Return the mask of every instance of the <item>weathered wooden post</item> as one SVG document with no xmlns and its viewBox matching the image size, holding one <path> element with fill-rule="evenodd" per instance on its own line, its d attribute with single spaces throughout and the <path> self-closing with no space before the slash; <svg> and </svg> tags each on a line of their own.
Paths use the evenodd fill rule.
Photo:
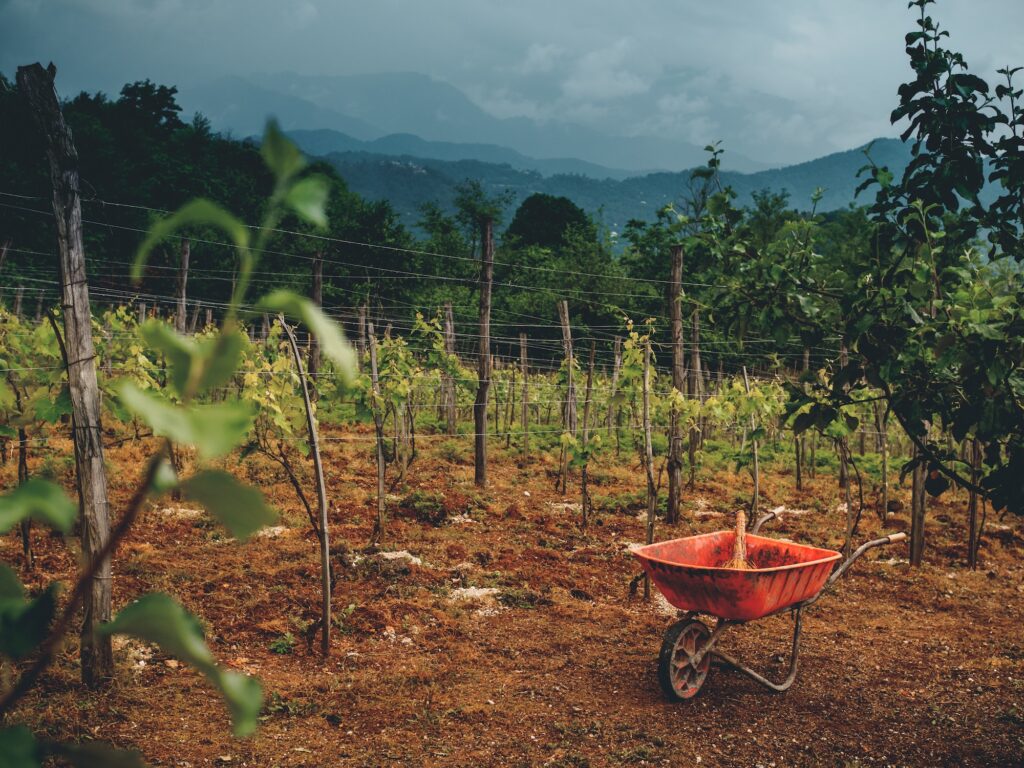
<svg viewBox="0 0 1024 768">
<path fill-rule="evenodd" d="M 493 229 L 493 219 L 485 218 L 482 225 L 482 246 L 480 289 L 478 377 L 478 386 L 474 406 L 475 450 L 475 484 L 479 487 L 485 487 L 487 482 L 487 409 L 491 372 L 490 337 L 490 323 L 494 252 Z"/>
<path fill-rule="evenodd" d="M 323 252 L 318 250 L 314 254 L 312 262 L 311 289 L 311 301 L 318 307 L 323 307 Z M 311 333 L 309 340 L 308 363 L 307 369 L 313 386 L 312 396 L 315 400 L 319 397 L 317 382 L 320 366 L 320 345 L 317 337 Z"/>
<path fill-rule="evenodd" d="M 372 538 L 373 543 L 379 543 L 384 536 L 385 524 L 385 496 L 384 479 L 385 465 L 384 442 L 384 426 L 379 404 L 380 392 L 377 363 L 377 347 L 373 324 L 369 322 L 368 326 L 371 375 L 371 384 L 374 400 L 372 411 L 375 425 L 376 446 L 377 482 L 377 493 L 376 518 Z"/>
<path fill-rule="evenodd" d="M 590 420 L 592 405 L 593 384 L 596 352 L 596 343 L 592 338 L 590 348 L 587 377 L 585 391 L 583 420 L 581 440 L 584 453 L 588 452 L 590 432 Z M 581 489 L 582 531 L 586 534 L 592 507 L 588 486 L 589 480 L 589 456 L 587 456 L 583 464 L 581 472 Z"/>
<path fill-rule="evenodd" d="M 456 383 L 453 376 L 445 370 L 442 374 L 441 396 L 446 425 L 446 431 L 448 435 L 455 435 L 457 431 L 457 394 Z M 446 354 L 451 357 L 455 357 L 455 335 L 452 302 L 446 302 L 444 306 L 443 335 Z"/>
<path fill-rule="evenodd" d="M 563 414 L 563 429 L 575 439 L 578 430 L 577 419 L 577 405 L 574 378 L 574 360 L 571 330 L 569 319 L 568 304 L 566 300 L 560 300 L 558 305 L 563 341 L 567 381 Z M 564 444 L 561 451 L 560 489 L 563 494 L 567 491 L 568 470 L 568 450 Z"/>
<path fill-rule="evenodd" d="M 179 267 L 177 279 L 177 304 L 175 318 L 175 330 L 180 334 L 185 334 L 187 330 L 187 306 L 186 301 L 187 283 L 190 255 L 190 240 L 186 238 L 181 241 L 181 247 Z"/>
<path fill-rule="evenodd" d="M 654 540 L 656 511 L 657 507 L 657 489 L 654 476 L 650 410 L 650 385 L 651 345 L 649 337 L 645 342 L 642 387 L 642 410 L 644 445 L 644 460 L 647 484 L 647 503 L 646 544 L 652 544 Z M 645 571 L 644 582 L 644 599 L 650 599 L 650 581 Z"/>
<path fill-rule="evenodd" d="M 525 333 L 520 333 L 519 337 L 520 345 L 520 362 L 522 378 L 522 388 L 521 419 L 523 435 L 523 439 L 522 452 L 525 457 L 529 452 L 529 427 L 528 423 L 529 389 L 528 362 L 527 337 Z"/>
<path fill-rule="evenodd" d="M 671 247 L 671 264 L 668 291 L 672 353 L 672 387 L 682 395 L 687 394 L 685 377 L 681 298 L 683 259 L 682 244 L 676 244 Z M 675 523 L 678 519 L 682 485 L 682 426 L 678 409 L 673 405 L 670 414 L 668 473 L 669 482 L 666 520 L 670 523 Z"/>
<path fill-rule="evenodd" d="M 17 83 L 27 101 L 35 123 L 45 138 L 53 190 L 52 201 L 58 241 L 65 341 L 68 355 L 67 373 L 75 427 L 73 439 L 79 459 L 78 487 L 82 512 L 82 550 L 87 564 L 104 548 L 110 538 L 110 523 L 102 438 L 100 400 L 94 361 L 95 354 L 91 332 L 91 319 L 83 241 L 77 153 L 71 133 L 62 115 L 54 84 L 56 70 L 52 63 L 45 71 L 39 63 L 18 68 Z M 96 637 L 94 626 L 111 619 L 111 569 L 108 557 L 100 565 L 88 587 L 81 633 L 81 673 L 86 686 L 94 686 L 113 675 L 112 646 L 110 636 Z"/>
</svg>

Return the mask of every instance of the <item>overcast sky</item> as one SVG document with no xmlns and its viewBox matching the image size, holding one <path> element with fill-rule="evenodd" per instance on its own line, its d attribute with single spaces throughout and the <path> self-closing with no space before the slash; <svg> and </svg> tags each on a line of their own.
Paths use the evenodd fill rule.
<svg viewBox="0 0 1024 768">
<path fill-rule="evenodd" d="M 766 162 L 804 160 L 893 133 L 887 118 L 908 71 L 902 39 L 914 18 L 903 0 L 634 0 L 360 0 L 0 0 L 0 70 L 11 76 L 17 64 L 52 60 L 59 66 L 58 86 L 64 95 L 83 89 L 117 92 L 124 82 L 145 78 L 183 86 L 211 76 L 287 71 L 313 75 L 415 70 L 454 84 L 493 115 L 580 122 L 612 134 L 673 136 L 701 144 L 719 138 L 736 151 Z M 996 67 L 1024 63 L 1024 0 L 941 0 L 933 13 L 952 34 L 952 44 L 966 55 L 973 71 L 992 81 Z"/>
</svg>

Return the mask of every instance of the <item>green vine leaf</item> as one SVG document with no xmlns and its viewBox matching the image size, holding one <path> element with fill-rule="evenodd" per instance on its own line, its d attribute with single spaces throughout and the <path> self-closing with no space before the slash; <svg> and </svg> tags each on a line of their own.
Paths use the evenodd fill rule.
<svg viewBox="0 0 1024 768">
<path fill-rule="evenodd" d="M 242 736 L 252 733 L 257 726 L 257 717 L 262 706 L 262 690 L 258 681 L 245 675 L 224 670 L 217 665 L 214 656 L 205 643 L 202 629 L 198 620 L 171 597 L 161 593 L 151 593 L 125 607 L 112 622 L 100 626 L 97 631 L 104 634 L 122 634 L 159 645 L 162 650 L 191 665 L 204 674 L 221 692 L 231 711 L 235 735 Z"/>
</svg>

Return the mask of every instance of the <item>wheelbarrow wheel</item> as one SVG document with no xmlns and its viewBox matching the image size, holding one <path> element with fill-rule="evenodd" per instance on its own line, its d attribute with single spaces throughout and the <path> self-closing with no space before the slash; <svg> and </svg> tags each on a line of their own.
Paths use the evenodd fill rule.
<svg viewBox="0 0 1024 768">
<path fill-rule="evenodd" d="M 700 691 L 710 669 L 711 661 L 711 654 L 706 654 L 695 669 L 689 661 L 705 644 L 711 633 L 707 626 L 695 619 L 684 619 L 670 626 L 666 632 L 659 657 L 658 672 L 659 683 L 667 696 L 675 702 L 692 698 Z"/>
</svg>

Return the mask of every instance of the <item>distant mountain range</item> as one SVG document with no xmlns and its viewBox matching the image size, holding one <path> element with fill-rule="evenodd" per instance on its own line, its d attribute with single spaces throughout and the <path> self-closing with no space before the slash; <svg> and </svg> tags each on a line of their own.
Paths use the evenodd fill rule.
<svg viewBox="0 0 1024 768">
<path fill-rule="evenodd" d="M 181 89 L 179 99 L 186 112 L 202 111 L 217 129 L 239 136 L 260 135 L 267 116 L 272 114 L 307 154 L 328 158 L 355 191 L 368 198 L 389 200 L 408 226 L 415 228 L 421 205 L 430 200 L 450 209 L 457 184 L 468 178 L 480 180 L 489 190 L 511 190 L 516 204 L 535 192 L 567 196 L 613 230 L 621 229 L 629 219 L 651 220 L 664 205 L 679 198 L 688 187 L 689 170 L 707 162 L 703 149 L 683 141 L 645 136 L 611 136 L 577 125 L 517 118 L 503 119 L 489 115 L 456 87 L 419 73 L 393 73 L 343 76 L 306 76 L 286 74 L 222 78 Z M 752 193 L 763 188 L 788 192 L 792 206 L 806 210 L 817 186 L 826 190 L 818 209 L 833 210 L 853 203 L 858 169 L 867 162 L 861 147 L 782 168 L 772 168 L 726 151 L 722 179 L 736 191 L 740 205 L 750 202 Z M 909 160 L 909 148 L 893 138 L 875 141 L 871 153 L 875 162 L 900 172 Z"/>
<path fill-rule="evenodd" d="M 201 110 L 217 129 L 244 136 L 261 133 L 267 115 L 275 115 L 284 129 L 332 129 L 364 142 L 395 134 L 412 134 L 428 141 L 476 145 L 497 145 L 536 159 L 572 158 L 608 169 L 622 169 L 629 172 L 678 171 L 704 162 L 703 148 L 685 141 L 651 136 L 611 136 L 576 124 L 553 121 L 541 122 L 522 117 L 499 118 L 487 113 L 455 86 L 418 73 L 381 73 L 343 76 L 311 76 L 284 74 L 221 78 L 180 88 L 179 99 L 187 114 Z M 767 166 L 733 152 L 725 153 L 725 166 L 733 170 L 750 171 L 762 170 Z"/>
<path fill-rule="evenodd" d="M 658 210 L 683 195 L 688 187 L 689 172 L 662 172 L 622 178 L 594 178 L 577 174 L 545 175 L 538 171 L 476 160 L 449 160 L 359 151 L 332 152 L 325 155 L 354 191 L 368 198 L 389 200 L 407 226 L 415 227 L 421 205 L 430 200 L 450 208 L 457 184 L 466 179 L 479 179 L 491 192 L 512 191 L 515 206 L 532 193 L 539 192 L 568 197 L 612 230 L 620 230 L 629 219 L 653 220 Z M 855 174 L 868 161 L 861 147 L 796 165 L 748 174 L 725 170 L 721 180 L 735 190 L 739 206 L 750 202 L 752 193 L 763 189 L 789 192 L 791 206 L 804 210 L 810 209 L 812 192 L 821 186 L 825 193 L 818 207 L 820 211 L 834 210 L 855 203 L 855 190 L 860 181 Z M 880 139 L 872 144 L 870 154 L 875 164 L 886 165 L 898 175 L 909 161 L 909 148 L 897 139 Z M 295 137 L 313 155 L 305 135 Z M 863 205 L 871 202 L 870 194 L 856 201 Z"/>
</svg>

